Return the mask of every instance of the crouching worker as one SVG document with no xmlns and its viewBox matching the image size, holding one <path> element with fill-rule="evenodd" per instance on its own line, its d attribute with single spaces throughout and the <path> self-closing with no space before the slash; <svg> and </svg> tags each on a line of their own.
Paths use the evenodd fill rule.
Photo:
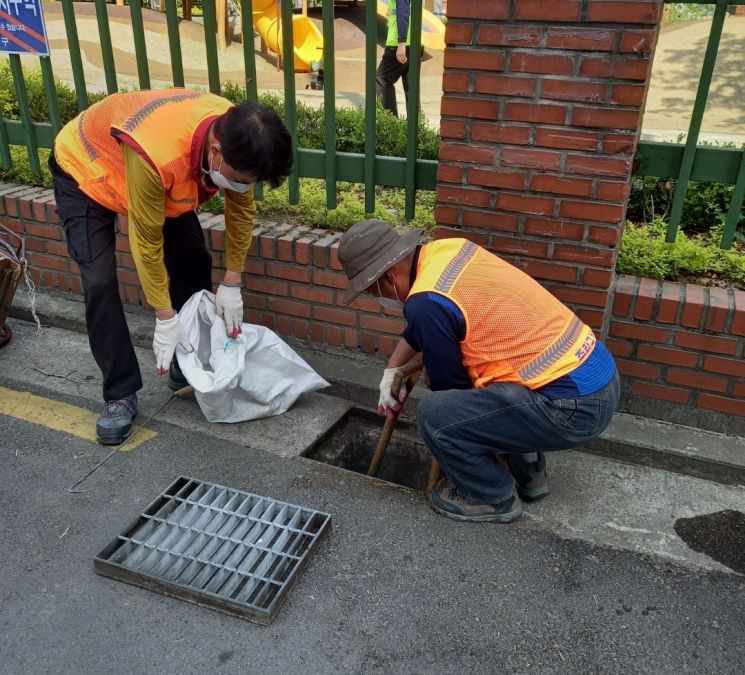
<svg viewBox="0 0 745 675">
<path fill-rule="evenodd" d="M 87 109 L 63 128 L 57 137 L 48 163 L 53 177 L 58 216 L 67 240 L 68 251 L 79 267 L 84 293 L 87 330 L 92 353 L 102 373 L 104 410 L 96 425 L 97 439 L 104 444 L 119 444 L 128 436 L 137 408 L 137 392 L 143 384 L 120 299 L 117 276 L 115 215 L 128 215 L 129 241 L 139 279 L 148 302 L 155 310 L 156 322 L 153 345 L 158 375 L 168 373 L 168 385 L 174 391 L 187 384 L 173 356 L 177 345 L 191 349 L 177 313 L 193 293 L 212 289 L 212 262 L 195 209 L 223 188 L 225 197 L 226 271 L 216 294 L 216 304 L 231 337 L 239 334 L 243 318 L 242 273 L 255 219 L 253 184 L 261 180 L 277 186 L 291 170 L 291 138 L 280 118 L 270 109 L 248 101 L 236 106 L 217 95 L 181 89 L 113 94 Z"/>
<path fill-rule="evenodd" d="M 362 221 L 345 233 L 340 240 L 339 257 L 350 283 L 345 301 L 350 302 L 362 292 L 378 296 L 383 307 L 401 306 L 408 324 L 390 359 L 381 382 L 380 406 L 399 410 L 406 391 L 396 401 L 390 389 L 396 370 L 421 351 L 432 391 L 418 404 L 417 419 L 420 433 L 445 475 L 431 495 L 431 506 L 440 514 L 461 521 L 511 522 L 522 514 L 521 500 L 534 501 L 549 495 L 544 452 L 572 448 L 596 437 L 609 425 L 618 402 L 619 382 L 613 357 L 580 319 L 528 275 L 466 239 L 452 238 L 418 246 L 419 230 L 399 235 L 381 221 Z"/>
</svg>

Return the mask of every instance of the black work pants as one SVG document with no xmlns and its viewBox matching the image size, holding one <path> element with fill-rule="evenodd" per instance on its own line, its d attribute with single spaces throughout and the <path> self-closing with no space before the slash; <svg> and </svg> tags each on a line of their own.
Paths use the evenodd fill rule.
<svg viewBox="0 0 745 675">
<path fill-rule="evenodd" d="M 396 57 L 397 47 L 390 47 L 386 46 L 376 72 L 376 83 L 377 95 L 381 99 L 383 107 L 390 111 L 398 117 L 395 84 L 401 78 L 407 103 L 409 87 L 408 80 L 410 48 L 406 46 L 407 63 L 401 64 Z"/>
<path fill-rule="evenodd" d="M 142 387 L 141 375 L 126 321 L 120 296 L 115 253 L 116 235 L 116 213 L 102 206 L 83 193 L 75 180 L 61 169 L 51 153 L 49 166 L 53 179 L 58 218 L 65 234 L 69 254 L 78 265 L 84 292 L 86 325 L 91 351 L 103 375 L 103 397 L 105 401 L 120 399 L 135 393 Z M 192 211 L 178 217 L 165 219 L 163 231 L 164 262 L 169 278 L 169 289 L 172 305 L 177 312 L 192 294 L 201 290 L 211 290 L 211 259 L 196 212 Z"/>
</svg>

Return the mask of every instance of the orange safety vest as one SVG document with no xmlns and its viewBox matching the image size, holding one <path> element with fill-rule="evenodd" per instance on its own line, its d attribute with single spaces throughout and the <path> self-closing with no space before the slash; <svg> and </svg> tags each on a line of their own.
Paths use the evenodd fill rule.
<svg viewBox="0 0 745 675">
<path fill-rule="evenodd" d="M 216 95 L 184 89 L 168 89 L 113 94 L 95 104 L 65 125 L 55 140 L 54 153 L 59 166 L 78 182 L 80 189 L 93 200 L 118 213 L 127 214 L 127 193 L 123 158 L 119 143 L 124 141 L 143 155 L 158 173 L 166 192 L 165 217 L 175 217 L 194 209 L 209 197 L 204 188 L 200 190 L 201 148 L 194 148 L 195 134 L 202 123 L 225 113 L 234 104 Z M 195 168 L 192 157 L 198 157 Z"/>
<path fill-rule="evenodd" d="M 463 363 L 475 387 L 482 388 L 493 382 L 515 382 L 534 390 L 576 369 L 595 348 L 596 339 L 591 329 L 563 304 L 525 273 L 470 241 L 458 238 L 440 240 L 423 246 L 420 252 L 416 277 L 408 298 L 419 293 L 434 292 L 447 298 L 457 305 L 465 317 L 466 331 L 461 347 Z"/>
</svg>

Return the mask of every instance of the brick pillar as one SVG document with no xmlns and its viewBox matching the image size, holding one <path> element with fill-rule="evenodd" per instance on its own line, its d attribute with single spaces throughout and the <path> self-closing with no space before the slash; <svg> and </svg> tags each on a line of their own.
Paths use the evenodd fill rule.
<svg viewBox="0 0 745 675">
<path fill-rule="evenodd" d="M 440 159 L 436 215 L 438 237 L 465 236 L 503 256 L 536 278 L 596 329 L 604 326 L 620 234 L 629 193 L 630 178 L 662 8 L 661 0 L 449 0 L 444 65 Z"/>
</svg>

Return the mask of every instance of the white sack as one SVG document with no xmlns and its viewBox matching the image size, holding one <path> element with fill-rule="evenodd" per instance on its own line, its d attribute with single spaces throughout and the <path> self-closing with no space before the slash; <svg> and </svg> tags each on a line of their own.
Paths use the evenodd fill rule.
<svg viewBox="0 0 745 675">
<path fill-rule="evenodd" d="M 206 418 L 211 422 L 238 422 L 281 414 L 289 409 L 301 394 L 330 386 L 312 368 L 272 331 L 264 327 L 242 323 L 242 334 L 235 339 L 228 338 L 222 318 L 217 315 L 214 294 L 202 290 L 190 298 L 178 314 L 195 351 L 189 352 L 180 347 L 176 349 L 178 362 L 185 377 L 195 390 L 196 398 Z"/>
</svg>

